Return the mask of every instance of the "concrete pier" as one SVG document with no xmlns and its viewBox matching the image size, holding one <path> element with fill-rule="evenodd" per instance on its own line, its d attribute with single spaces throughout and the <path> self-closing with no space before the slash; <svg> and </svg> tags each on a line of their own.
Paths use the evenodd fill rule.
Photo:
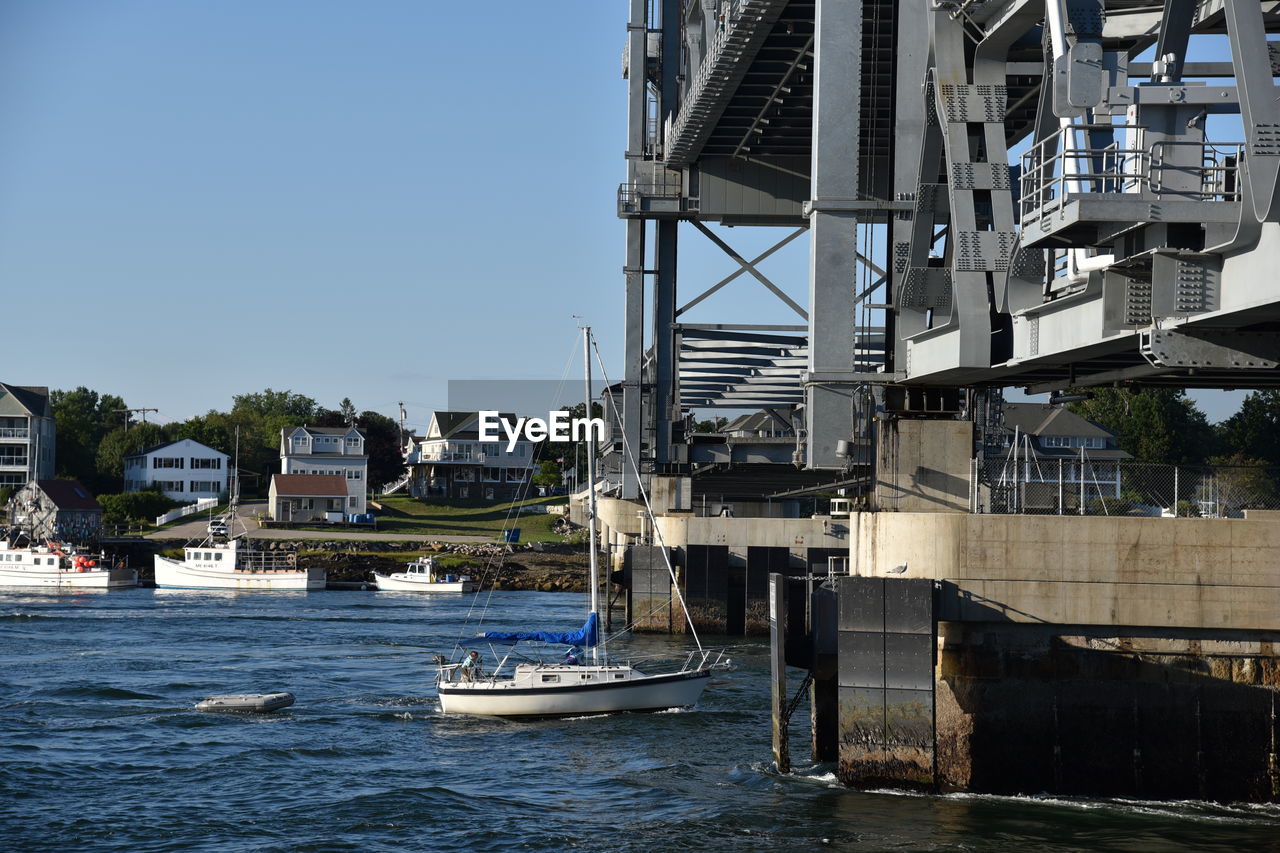
<svg viewBox="0 0 1280 853">
<path fill-rule="evenodd" d="M 901 785 L 948 791 L 1098 795 L 1280 802 L 1276 706 L 1280 675 L 1280 522 L 1256 519 L 1061 518 L 920 513 L 865 513 L 852 519 L 851 577 L 840 579 L 840 716 L 838 776 L 852 786 Z M 878 638 L 873 617 L 884 602 L 920 595 L 921 584 L 929 587 L 935 643 L 925 668 L 887 616 Z M 913 719 L 895 726 L 902 717 L 904 687 L 919 690 Z M 875 678 L 883 676 L 884 704 L 876 705 Z"/>
</svg>

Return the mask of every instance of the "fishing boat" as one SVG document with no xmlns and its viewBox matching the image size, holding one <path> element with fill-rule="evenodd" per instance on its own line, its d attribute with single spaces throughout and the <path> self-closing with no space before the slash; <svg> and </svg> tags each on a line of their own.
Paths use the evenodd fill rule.
<svg viewBox="0 0 1280 853">
<path fill-rule="evenodd" d="M 382 573 L 375 570 L 371 572 L 376 588 L 381 591 L 400 591 L 452 593 L 467 593 L 475 590 L 475 585 L 469 576 L 457 575 L 440 571 L 432 558 L 425 556 L 407 564 L 404 570 L 391 573 Z"/>
<path fill-rule="evenodd" d="M 327 573 L 323 568 L 299 568 L 295 551 L 257 549 L 247 539 L 243 523 L 237 518 L 238 482 L 238 477 L 233 482 L 232 497 L 224 528 L 210 523 L 208 537 L 198 544 L 185 546 L 181 561 L 158 555 L 154 558 L 155 586 L 160 589 L 266 591 L 292 591 L 321 590 L 326 587 Z M 242 535 L 235 535 L 235 526 L 239 522 Z M 238 472 L 238 437 L 237 433 L 237 464 L 234 470 Z"/>
<path fill-rule="evenodd" d="M 451 662 L 437 654 L 436 686 L 443 713 L 509 717 L 551 717 L 627 711 L 654 711 L 695 706 L 715 670 L 727 667 L 728 661 L 703 649 L 692 631 L 699 648 L 678 665 L 658 671 L 637 668 L 630 663 L 611 663 L 598 629 L 599 573 L 596 539 L 595 441 L 587 439 L 587 469 L 592 482 L 587 483 L 590 597 L 585 625 L 573 632 L 522 631 L 518 632 L 486 632 L 457 644 L 466 652 L 461 661 Z M 489 673 L 482 673 L 472 647 L 487 644 L 500 663 Z M 591 410 L 590 328 L 583 328 L 588 414 Z M 544 660 L 542 655 L 561 656 L 559 660 Z M 677 586 L 673 586 L 677 599 L 684 605 Z M 500 656 L 497 648 L 508 647 Z"/>
<path fill-rule="evenodd" d="M 320 590 L 326 587 L 327 574 L 323 568 L 301 568 L 296 565 L 296 554 L 291 551 L 271 551 L 254 549 L 243 538 L 233 538 L 225 542 L 206 540 L 200 544 L 184 547 L 183 559 L 177 560 L 159 555 L 155 556 L 155 583 L 157 588 L 168 589 L 275 591 Z"/>
<path fill-rule="evenodd" d="M 100 554 L 81 553 L 68 544 L 50 543 L 22 548 L 13 547 L 7 540 L 0 540 L 0 586 L 7 587 L 75 588 L 80 589 L 114 589 L 136 587 L 138 578 L 136 571 L 127 567 L 123 560 Z"/>
</svg>

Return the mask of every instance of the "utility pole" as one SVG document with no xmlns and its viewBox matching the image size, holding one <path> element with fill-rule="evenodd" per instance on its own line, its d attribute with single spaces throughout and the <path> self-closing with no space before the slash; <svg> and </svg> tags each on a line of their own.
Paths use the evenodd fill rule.
<svg viewBox="0 0 1280 853">
<path fill-rule="evenodd" d="M 127 432 L 129 424 L 129 414 L 136 412 L 141 414 L 142 423 L 146 423 L 146 412 L 158 413 L 158 409 L 154 408 L 122 408 L 113 410 L 115 413 L 125 413 L 125 428 Z"/>
</svg>

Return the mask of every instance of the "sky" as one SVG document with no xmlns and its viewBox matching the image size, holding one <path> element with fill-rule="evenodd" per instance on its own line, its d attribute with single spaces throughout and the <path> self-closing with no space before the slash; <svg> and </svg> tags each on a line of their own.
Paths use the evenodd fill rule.
<svg viewBox="0 0 1280 853">
<path fill-rule="evenodd" d="M 625 227 L 616 215 L 616 189 L 625 177 L 626 83 L 621 76 L 627 0 L 439 4 L 412 0 L 0 0 L 0 284 L 10 325 L 2 382 L 114 393 L 163 423 L 232 407 L 232 396 L 270 388 L 304 394 L 333 409 L 346 397 L 358 408 L 397 417 L 403 400 L 409 427 L 425 427 L 433 410 L 447 407 L 449 380 L 552 380 L 581 384 L 578 317 L 594 328 L 610 379 L 620 374 Z M 746 275 L 681 317 L 692 322 L 802 322 Z M 679 245 L 682 302 L 734 271 L 737 265 L 686 225 Z M 807 242 L 800 238 L 760 267 L 798 302 L 806 302 Z M 752 258 L 788 232 L 763 228 L 717 229 L 732 246 Z"/>
</svg>

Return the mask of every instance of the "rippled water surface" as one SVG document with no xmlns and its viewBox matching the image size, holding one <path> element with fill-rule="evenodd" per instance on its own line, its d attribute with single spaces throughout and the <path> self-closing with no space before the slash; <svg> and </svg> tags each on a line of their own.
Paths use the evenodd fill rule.
<svg viewBox="0 0 1280 853">
<path fill-rule="evenodd" d="M 1027 850 L 1280 850 L 1280 810 L 1268 807 L 995 797 L 937 797 L 844 791 L 821 766 L 782 777 L 770 771 L 766 645 L 737 645 L 735 671 L 716 677 L 696 711 L 533 722 L 444 717 L 438 712 L 430 675 L 430 654 L 448 650 L 461 631 L 471 600 L 381 593 L 224 594 L 141 590 L 104 593 L 0 593 L 0 847 L 12 851 L 594 851 Z M 584 599 L 573 594 L 499 593 L 488 608 L 487 626 L 497 629 L 530 621 L 568 630 L 580 623 Z M 293 708 L 271 715 L 201 714 L 192 705 L 207 694 L 281 690 L 297 695 Z M 678 641 L 642 636 L 632 644 L 646 651 L 678 650 Z"/>
</svg>

